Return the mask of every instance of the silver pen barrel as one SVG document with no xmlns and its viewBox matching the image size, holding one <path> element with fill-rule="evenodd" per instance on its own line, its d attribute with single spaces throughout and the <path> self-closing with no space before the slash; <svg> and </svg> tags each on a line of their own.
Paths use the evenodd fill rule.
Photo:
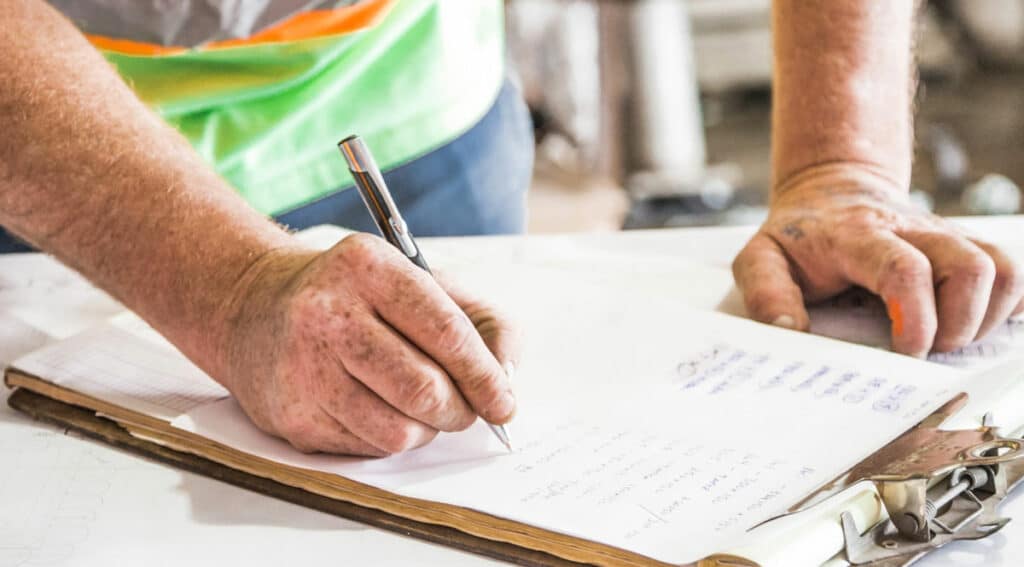
<svg viewBox="0 0 1024 567">
<path fill-rule="evenodd" d="M 390 222 L 391 216 L 397 214 L 397 210 L 388 192 L 382 175 L 374 159 L 362 139 L 354 135 L 346 138 L 338 143 L 338 147 L 347 163 L 350 172 L 356 184 L 356 188 L 382 236 L 394 245 L 401 248 L 400 244 L 393 238 Z"/>
<path fill-rule="evenodd" d="M 382 174 L 366 144 L 357 135 L 352 135 L 338 143 L 338 147 L 347 163 L 363 202 L 369 211 L 381 235 L 417 265 L 426 271 L 431 272 L 388 189 Z"/>
<path fill-rule="evenodd" d="M 427 272 L 431 271 L 414 240 L 387 187 L 382 174 L 367 146 L 358 136 L 352 135 L 340 141 L 338 147 L 347 163 L 361 197 L 382 236 L 418 266 Z M 505 448 L 512 452 L 513 448 L 508 431 L 503 425 L 487 424 Z"/>
</svg>

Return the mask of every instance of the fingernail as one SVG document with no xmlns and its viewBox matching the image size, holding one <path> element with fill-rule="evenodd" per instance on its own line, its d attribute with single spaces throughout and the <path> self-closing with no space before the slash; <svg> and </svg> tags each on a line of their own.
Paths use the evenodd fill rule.
<svg viewBox="0 0 1024 567">
<path fill-rule="evenodd" d="M 796 329 L 796 324 L 795 319 L 791 316 L 787 315 L 781 315 L 772 321 L 772 325 L 788 329 Z"/>
<path fill-rule="evenodd" d="M 513 362 L 507 361 L 503 366 L 507 378 L 510 383 L 512 382 L 514 377 L 515 371 L 515 366 Z"/>
</svg>

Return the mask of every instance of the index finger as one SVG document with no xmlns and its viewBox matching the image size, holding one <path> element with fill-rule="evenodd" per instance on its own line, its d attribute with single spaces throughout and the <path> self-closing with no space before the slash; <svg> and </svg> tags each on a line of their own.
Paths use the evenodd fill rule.
<svg viewBox="0 0 1024 567">
<path fill-rule="evenodd" d="M 434 360 L 444 369 L 476 413 L 492 424 L 507 423 L 515 412 L 515 400 L 504 371 L 467 315 L 430 275 L 409 262 L 389 255 L 381 261 L 381 268 L 385 271 L 380 280 L 367 287 L 367 293 L 371 304 L 380 317 Z M 381 286 L 380 281 L 392 283 Z"/>
</svg>

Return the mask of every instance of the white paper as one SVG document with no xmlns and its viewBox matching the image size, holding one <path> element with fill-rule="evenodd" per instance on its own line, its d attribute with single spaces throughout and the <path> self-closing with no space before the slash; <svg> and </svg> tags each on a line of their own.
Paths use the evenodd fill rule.
<svg viewBox="0 0 1024 567">
<path fill-rule="evenodd" d="M 0 392 L 0 511 L 0 565 L 53 565 L 96 566 L 117 564 L 167 566 L 186 564 L 220 565 L 238 560 L 238 550 L 244 548 L 253 565 L 299 564 L 320 561 L 325 557 L 342 557 L 351 564 L 406 565 L 412 559 L 421 564 L 477 565 L 485 559 L 395 536 L 148 461 L 90 441 L 65 437 L 53 428 L 31 421 L 5 406 L 6 392 Z M 580 243 L 594 243 L 594 249 L 612 249 L 634 257 L 655 250 L 692 259 L 700 256 L 724 268 L 753 228 L 618 233 L 600 238 L 585 234 L 574 238 Z M 1021 499 L 1017 494 L 1004 506 L 1006 515 L 1019 519 L 985 540 L 953 544 L 922 560 L 922 565 L 1018 565 L 1024 540 Z M 19 285 L 23 262 L 7 262 L 5 256 L 0 261 L 0 306 L 35 303 L 45 310 L 45 303 L 61 299 L 59 293 L 26 295 Z M 1021 218 L 988 218 L 976 226 L 994 241 L 1012 243 L 1019 236 Z M 14 356 L 46 340 L 41 334 L 12 328 L 3 341 Z M 724 295 L 730 284 L 711 290 L 715 283 L 697 278 L 679 284 L 678 299 L 687 301 L 696 286 Z M 488 450 L 493 442 L 487 430 L 476 430 L 452 438 L 460 443 L 480 443 Z M 66 303 L 70 316 L 103 309 Z M 450 438 L 443 437 L 429 447 L 440 455 Z M 427 258 L 434 264 L 445 262 L 438 251 Z M 60 268 L 54 260 L 37 255 L 17 255 L 41 259 Z M 837 440 L 842 443 L 856 432 L 852 427 Z M 647 287 L 643 275 L 636 275 L 638 289 Z M 525 390 L 542 389 L 523 383 L 528 377 L 519 378 Z M 425 461 L 434 451 L 416 452 Z M 379 467 L 379 461 L 366 461 L 366 467 Z M 524 413 L 515 425 L 525 427 Z M 775 340 L 757 342 L 774 347 Z M 45 318 L 33 319 L 46 327 Z"/>
<path fill-rule="evenodd" d="M 520 409 L 512 430 L 519 451 L 506 455 L 481 423 L 469 432 L 442 436 L 431 445 L 394 458 L 370 460 L 301 454 L 249 424 L 232 400 L 196 409 L 173 424 L 251 453 L 296 466 L 335 473 L 405 495 L 459 505 L 616 546 L 669 562 L 687 562 L 733 545 L 750 526 L 779 513 L 915 423 L 949 398 L 961 375 L 912 359 L 789 332 L 626 294 L 616 286 L 594 287 L 553 271 L 519 273 L 514 285 L 502 284 L 492 269 L 460 275 L 481 285 L 491 278 L 491 291 L 527 324 L 527 349 L 516 378 Z"/>
<path fill-rule="evenodd" d="M 0 312 L 0 365 L 5 366 L 17 358 L 40 348 L 53 340 L 51 336 L 13 316 L 8 313 Z"/>
<path fill-rule="evenodd" d="M 100 323 L 109 317 L 125 310 L 122 306 L 105 293 L 96 288 L 76 272 L 51 257 L 41 254 L 28 253 L 0 255 L 0 318 L 13 317 L 54 338 L 66 338 Z"/>
<path fill-rule="evenodd" d="M 99 567 L 122 566 L 171 567 L 189 566 L 214 567 L 238 564 L 243 558 L 247 566 L 318 565 L 330 557 L 343 558 L 340 564 L 405 567 L 410 564 L 476 567 L 501 564 L 476 555 L 414 539 L 293 504 L 135 455 L 33 420 L 6 405 L 7 390 L 0 387 L 0 567 Z"/>
<path fill-rule="evenodd" d="M 526 325 L 527 348 L 516 376 L 521 410 L 512 431 L 520 451 L 507 456 L 481 423 L 468 432 L 443 436 L 428 447 L 391 459 L 369 460 L 302 454 L 255 429 L 222 390 L 138 321 L 124 318 L 22 358 L 16 365 L 72 389 L 171 420 L 179 426 L 254 454 L 302 467 L 325 470 L 403 494 L 469 507 L 673 562 L 691 561 L 734 544 L 749 527 L 782 511 L 924 417 L 952 394 L 961 376 L 910 359 L 696 311 L 663 300 L 679 287 L 723 289 L 719 271 L 666 262 L 574 253 L 581 262 L 561 269 L 546 257 L 554 248 L 522 249 L 523 260 L 495 265 L 472 256 L 450 262 L 456 277 L 466 285 L 482 290 Z"/>
<path fill-rule="evenodd" d="M 23 357 L 16 365 L 72 389 L 168 419 L 189 411 L 174 424 L 254 454 L 298 466 L 332 472 L 406 495 L 468 507 L 674 562 L 693 560 L 731 545 L 751 526 L 778 513 L 906 429 L 946 400 L 959 376 L 908 358 L 793 333 L 648 298 L 619 282 L 585 273 L 582 278 L 559 270 L 518 267 L 511 273 L 480 264 L 459 274 L 463 281 L 491 289 L 491 295 L 526 324 L 527 348 L 516 376 L 521 411 L 512 431 L 520 451 L 507 456 L 482 424 L 469 432 L 447 435 L 425 448 L 395 458 L 372 460 L 301 454 L 252 426 L 225 392 L 136 320 L 123 319 Z"/>
<path fill-rule="evenodd" d="M 132 331 L 115 324 L 106 324 L 57 343 L 51 344 L 16 360 L 12 365 L 28 373 L 42 377 L 55 384 L 143 413 L 169 420 L 189 410 L 225 398 L 229 393 L 168 344 L 151 340 L 140 330 Z"/>
<path fill-rule="evenodd" d="M 597 391 L 593 407 L 600 407 L 600 398 L 609 396 L 598 391 L 603 388 L 605 373 L 619 383 L 625 380 L 636 381 L 637 391 L 656 391 L 657 386 L 663 386 L 667 383 L 673 386 L 679 386 L 678 379 L 680 375 L 678 367 L 672 372 L 651 378 L 641 373 L 635 376 L 622 372 L 623 368 L 628 369 L 631 363 L 628 354 L 601 347 L 599 343 L 591 346 L 586 354 L 592 359 L 580 360 L 575 363 L 552 362 L 553 373 L 557 377 L 553 380 L 539 373 L 543 364 L 531 360 L 549 358 L 565 343 L 573 348 L 564 354 L 578 353 L 588 346 L 587 338 L 593 331 L 590 326 L 598 319 L 583 317 L 576 320 L 577 324 L 569 325 L 567 320 L 556 331 L 560 334 L 552 340 L 551 336 L 545 335 L 545 340 L 551 341 L 551 349 L 533 342 L 528 347 L 528 356 L 519 375 L 518 383 L 520 387 L 521 410 L 513 431 L 519 444 L 525 445 L 533 438 L 540 438 L 542 442 L 552 437 L 546 434 L 561 425 L 567 427 L 562 431 L 571 431 L 571 420 L 594 420 L 600 424 L 602 432 L 611 429 L 614 435 L 622 432 L 616 430 L 613 426 L 627 417 L 632 417 L 618 405 L 598 416 L 588 415 L 588 411 L 582 411 L 573 416 L 566 410 L 562 400 L 567 399 L 577 402 L 584 396 L 568 397 L 574 392 L 587 392 L 586 388 L 593 385 Z M 527 449 L 518 455 L 507 456 L 503 455 L 497 443 L 485 428 L 478 424 L 475 428 L 468 432 L 456 435 L 444 435 L 428 447 L 388 460 L 368 461 L 348 460 L 322 455 L 304 455 L 288 449 L 286 444 L 261 434 L 256 430 L 238 413 L 232 416 L 231 411 L 238 412 L 237 408 L 230 399 L 205 405 L 194 410 L 190 417 L 197 417 L 200 422 L 219 417 L 225 420 L 222 428 L 217 428 L 223 435 L 242 437 L 250 433 L 254 437 L 240 444 L 244 446 L 248 443 L 256 443 L 259 451 L 272 451 L 281 450 L 290 459 L 328 460 L 335 466 L 343 466 L 354 471 L 351 476 L 372 479 L 382 485 L 408 486 L 412 494 L 417 490 L 440 490 L 444 488 L 439 483 L 452 482 L 459 485 L 458 490 L 477 484 L 484 488 L 494 485 L 487 478 L 476 483 L 455 481 L 467 471 L 471 473 L 475 471 L 482 477 L 487 475 L 480 474 L 481 470 L 496 463 L 496 467 L 510 467 L 514 461 L 544 447 L 558 448 L 558 445 L 536 445 L 534 449 Z M 591 271 L 586 275 L 596 284 L 619 288 L 630 288 L 630 276 L 634 277 L 632 289 L 636 292 L 628 301 L 621 298 L 615 300 L 627 303 L 627 310 L 632 305 L 630 301 L 643 303 L 648 295 L 678 288 L 680 299 L 691 296 L 694 288 L 707 288 L 711 296 L 717 294 L 721 294 L 729 287 L 721 283 L 719 276 L 711 277 L 697 275 L 687 278 L 685 274 L 673 273 L 663 267 L 656 269 L 663 272 L 663 280 L 654 282 L 642 271 L 629 272 L 626 276 L 616 276 L 608 270 L 609 275 L 602 275 L 600 265 L 588 266 L 583 263 L 573 265 L 572 270 L 580 272 Z M 218 519 L 222 525 L 212 525 L 213 530 L 205 540 L 198 529 L 188 530 L 178 530 L 171 534 L 151 534 L 154 538 L 146 547 L 137 549 L 137 554 L 133 555 L 132 546 L 117 546 L 122 555 L 104 556 L 96 552 L 105 548 L 102 542 L 104 534 L 123 541 L 129 540 L 131 536 L 122 534 L 123 526 L 115 530 L 113 526 L 118 524 L 113 517 L 102 524 L 92 524 L 94 533 L 91 540 L 86 536 L 80 537 L 80 548 L 90 548 L 88 558 L 111 557 L 123 558 L 128 557 L 144 558 L 148 561 L 160 561 L 148 554 L 154 543 L 167 537 L 178 537 L 185 547 L 177 547 L 177 551 L 168 557 L 180 558 L 183 551 L 187 550 L 187 544 L 198 541 L 197 536 L 206 542 L 206 547 L 225 538 L 236 538 L 240 544 L 253 534 L 258 542 L 263 540 L 255 531 L 238 529 L 228 532 L 231 526 Z M 771 350 L 774 355 L 796 355 L 810 358 L 819 357 L 826 359 L 834 356 L 827 343 L 807 342 L 805 338 L 795 339 L 796 343 L 781 348 L 776 334 L 770 337 L 759 334 L 752 339 L 746 332 L 735 332 L 723 332 L 727 341 L 718 345 L 765 345 L 764 351 Z M 915 381 L 921 379 L 934 379 L 935 384 L 930 384 L 915 394 L 924 396 L 924 390 L 956 380 L 940 373 L 924 372 L 920 365 L 905 365 L 901 362 L 889 364 L 893 359 L 889 357 L 880 358 L 873 354 L 853 354 L 844 348 L 843 358 L 851 358 L 858 365 L 880 368 L 880 375 L 891 374 L 897 377 L 909 376 Z M 727 409 L 708 419 L 698 420 L 699 423 L 668 424 L 675 429 L 658 424 L 643 423 L 631 424 L 634 430 L 649 427 L 657 427 L 659 435 L 681 429 L 686 434 L 696 432 L 703 438 L 720 433 L 716 428 L 717 423 L 737 416 L 742 417 L 742 410 Z M 494 282 L 471 272 L 465 280 L 472 282 L 476 280 L 480 285 L 475 287 L 486 292 L 488 297 L 494 297 L 514 310 L 519 312 L 519 307 L 513 294 L 509 294 L 507 290 L 516 284 L 517 274 L 507 273 L 501 276 L 509 279 L 506 285 L 499 285 L 497 290 L 493 290 Z M 812 427 L 799 430 L 800 435 L 809 434 L 803 441 L 819 449 L 825 445 L 831 450 L 831 444 L 838 442 L 845 443 L 858 441 L 859 434 L 849 430 L 837 432 L 827 428 L 820 432 L 816 431 Z M 611 298 L 591 295 L 589 301 L 586 297 L 581 301 L 573 301 L 551 316 L 557 319 L 563 318 L 570 319 L 584 313 L 604 310 Z M 687 316 L 674 309 L 665 309 L 662 315 L 684 330 L 677 337 L 684 343 L 689 334 L 685 327 L 688 323 L 699 330 L 708 326 L 699 316 L 687 321 Z M 105 507 L 110 507 L 110 501 L 115 494 L 126 493 L 141 496 L 147 493 L 170 493 L 175 491 L 170 484 L 163 490 L 154 491 L 141 488 L 134 492 L 129 491 L 132 484 L 119 477 L 111 476 L 112 482 L 124 483 L 120 490 L 110 492 Z M 541 494 L 566 494 L 569 488 L 558 485 L 552 485 L 535 482 L 523 483 L 523 487 L 530 487 L 525 496 L 536 493 L 539 486 L 545 489 Z M 651 512 L 657 515 L 671 516 L 673 511 L 664 511 L 659 505 L 671 507 L 674 500 L 668 500 L 658 497 L 649 503 L 641 498 L 640 503 Z M 75 485 L 65 478 L 72 474 L 72 469 L 54 469 L 53 478 L 53 486 Z M 65 560 L 55 560 L 54 563 L 67 563 L 74 556 L 74 564 L 91 564 L 89 559 L 83 557 L 81 550 L 72 555 L 65 554 Z M 816 420 L 820 420 L 816 408 L 809 408 L 805 414 L 797 417 L 803 418 L 802 424 L 813 423 L 817 426 Z M 33 547 L 39 533 L 46 531 L 42 523 L 32 530 L 14 531 L 4 530 L 8 533 L 24 533 L 33 535 Z M 34 555 L 27 556 L 37 560 L 45 555 L 39 555 L 44 549 L 56 550 L 41 538 Z M 222 491 L 230 489 L 225 487 L 212 487 L 204 491 L 208 494 L 214 494 L 219 504 L 223 499 Z M 662 238 L 660 249 L 667 251 L 676 250 L 678 243 L 670 242 L 673 238 Z M 267 501 L 273 501 L 254 495 L 251 502 L 244 507 L 251 510 Z M 326 550 L 332 547 L 323 538 L 310 537 L 310 543 L 318 541 L 317 550 Z M 720 456 L 725 463 L 734 463 L 737 458 L 740 464 L 746 455 L 735 455 L 725 454 Z M 263 530 L 265 536 L 286 528 L 281 526 L 291 525 L 292 520 Z M 676 532 L 672 537 L 674 546 L 670 554 L 684 553 L 685 549 L 677 547 L 681 541 Z M 431 259 L 433 264 L 446 264 L 442 252 L 432 253 Z M 240 522 L 253 522 L 253 515 L 239 515 L 231 520 L 232 524 Z M 699 407 L 699 416 L 705 416 L 714 412 L 718 406 L 710 407 Z M 740 436 L 743 443 L 752 443 L 761 439 L 756 435 Z M 202 506 L 203 500 L 209 500 L 197 492 L 194 496 L 194 507 Z M 8 475 L 7 479 L 0 486 L 18 484 L 17 479 L 22 477 Z M 274 545 L 259 554 L 261 559 L 272 558 Z M 212 513 L 210 509 L 200 514 L 198 527 Z M 457 258 L 453 263 L 456 270 L 470 262 Z M 629 319 L 629 314 L 624 317 L 612 315 L 613 324 Z M 122 506 L 116 510 L 131 510 L 129 495 Z M 615 243 L 622 244 L 623 252 L 632 252 L 633 248 L 616 239 Z M 308 528 L 289 532 L 296 536 L 300 534 L 309 535 Z M 82 486 L 92 486 L 100 481 L 91 477 Z M 665 324 L 656 329 L 671 335 L 676 329 L 665 329 Z M 197 483 L 202 484 L 204 479 L 194 479 L 185 484 L 195 487 Z M 825 395 L 825 404 L 835 402 L 835 395 Z M 641 518 L 638 506 L 628 518 Z M 898 420 L 898 416 L 890 416 L 879 419 L 883 422 Z M 170 470 L 158 467 L 151 467 L 156 471 L 149 473 L 152 478 L 157 472 Z M 602 360 L 614 365 L 615 369 L 602 368 Z M 14 558 L 23 549 L 17 546 L 9 548 L 15 552 Z M 234 547 L 229 544 L 221 547 L 225 554 Z M 126 349 L 132 348 L 132 342 L 124 342 L 120 345 Z M 59 554 L 71 553 L 69 548 L 60 547 Z M 538 373 L 533 369 L 525 369 L 528 364 L 538 365 Z M 714 398 L 730 393 L 725 391 L 706 398 Z M 171 518 L 156 522 L 162 526 L 170 522 Z M 551 418 L 556 416 L 564 418 L 567 422 L 559 422 Z M 675 356 L 685 358 L 689 357 L 689 351 Z M 526 518 L 529 523 L 537 523 L 538 518 Z M 799 394 L 791 389 L 786 396 L 795 396 Z M 643 521 L 650 521 L 654 517 L 648 513 Z M 344 537 L 337 537 L 333 535 L 326 539 L 336 539 L 344 541 Z M 68 445 L 78 446 L 79 441 L 68 441 Z M 822 384 L 823 389 L 818 392 L 824 394 L 829 388 Z M 861 424 L 846 426 L 859 430 Z M 132 526 L 142 526 L 146 522 L 135 522 Z M 833 427 L 829 421 L 832 417 L 825 417 L 824 421 L 829 422 L 828 427 Z M 14 543 L 23 543 L 22 539 L 15 537 Z M 794 416 L 784 416 L 784 420 L 793 420 Z M 813 388 L 807 389 L 802 393 L 813 393 Z M 382 554 L 374 553 L 373 558 L 381 558 Z M 539 498 L 535 497 L 527 501 L 527 505 Z M 629 333 L 628 324 L 622 332 Z M 705 385 L 712 389 L 712 384 L 706 381 Z M 686 239 L 686 243 L 695 244 L 691 239 Z M 664 441 L 670 444 L 674 440 L 669 438 Z M 272 537 L 266 537 L 269 542 L 277 539 Z M 684 548 L 691 542 L 682 541 Z M 641 348 L 638 357 L 645 356 Z M 215 508 L 221 511 L 225 508 L 219 505 Z M 752 355 L 757 354 L 757 349 L 752 349 Z M 536 258 L 527 258 L 527 264 Z M 771 376 L 767 382 L 772 382 L 775 376 Z M 550 392 L 550 396 L 544 397 L 544 392 Z M 146 340 L 152 343 L 160 343 L 160 341 Z M 608 352 L 612 352 L 613 356 L 604 356 Z M 303 466 L 316 466 L 317 462 Z M 44 512 L 47 507 L 43 506 L 39 511 Z M 58 516 L 63 516 L 63 512 L 58 510 Z M 352 546 L 350 541 L 351 549 L 358 549 L 358 546 Z M 677 465 L 686 466 L 681 460 Z M 756 390 L 750 389 L 744 393 L 750 393 Z M 630 464 L 624 464 L 622 468 L 630 467 Z M 617 345 L 616 349 L 621 350 L 622 345 Z M 169 473 L 176 478 L 178 473 Z M 630 470 L 640 470 L 639 466 Z M 680 347 L 679 352 L 687 349 Z M 175 412 L 168 410 L 167 415 Z M 546 407 L 546 403 L 555 407 Z M 840 373 L 836 378 L 843 378 Z M 959 389 L 958 384 L 952 389 Z M 45 454 L 52 454 L 48 449 Z M 531 318 L 527 312 L 526 319 Z M 794 398 L 798 401 L 805 398 Z M 3 453 L 10 455 L 9 450 Z M 187 503 L 184 512 L 187 514 Z M 815 401 L 811 401 L 815 405 L 819 404 Z M 684 475 L 676 475 L 673 479 Z M 615 486 L 612 482 L 607 486 Z M 60 505 L 54 501 L 54 506 Z M 62 545 L 63 538 L 58 543 Z M 755 429 L 754 434 L 760 433 Z M 621 256 L 626 259 L 627 254 Z M 689 358 L 695 362 L 696 358 Z M 612 526 L 616 529 L 621 526 Z M 50 470 L 48 464 L 46 470 Z M 46 522 L 45 518 L 40 521 Z"/>
<path fill-rule="evenodd" d="M 94 287 L 74 271 L 64 266 L 51 257 L 41 254 L 26 253 L 0 255 L 0 365 L 5 366 L 17 358 L 56 340 L 75 334 L 98 324 L 115 313 L 123 311 L 123 307 L 108 296 Z"/>
</svg>

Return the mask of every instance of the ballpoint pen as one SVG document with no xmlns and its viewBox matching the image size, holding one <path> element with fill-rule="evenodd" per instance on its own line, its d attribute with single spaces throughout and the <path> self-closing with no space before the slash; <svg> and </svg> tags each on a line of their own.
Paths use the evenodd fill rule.
<svg viewBox="0 0 1024 567">
<path fill-rule="evenodd" d="M 338 146 L 356 183 L 356 187 L 362 199 L 382 236 L 415 264 L 428 273 L 432 273 L 392 198 L 381 173 L 366 144 L 356 134 L 339 141 Z M 512 450 L 511 439 L 505 426 L 487 423 L 488 427 L 508 450 Z"/>
</svg>

